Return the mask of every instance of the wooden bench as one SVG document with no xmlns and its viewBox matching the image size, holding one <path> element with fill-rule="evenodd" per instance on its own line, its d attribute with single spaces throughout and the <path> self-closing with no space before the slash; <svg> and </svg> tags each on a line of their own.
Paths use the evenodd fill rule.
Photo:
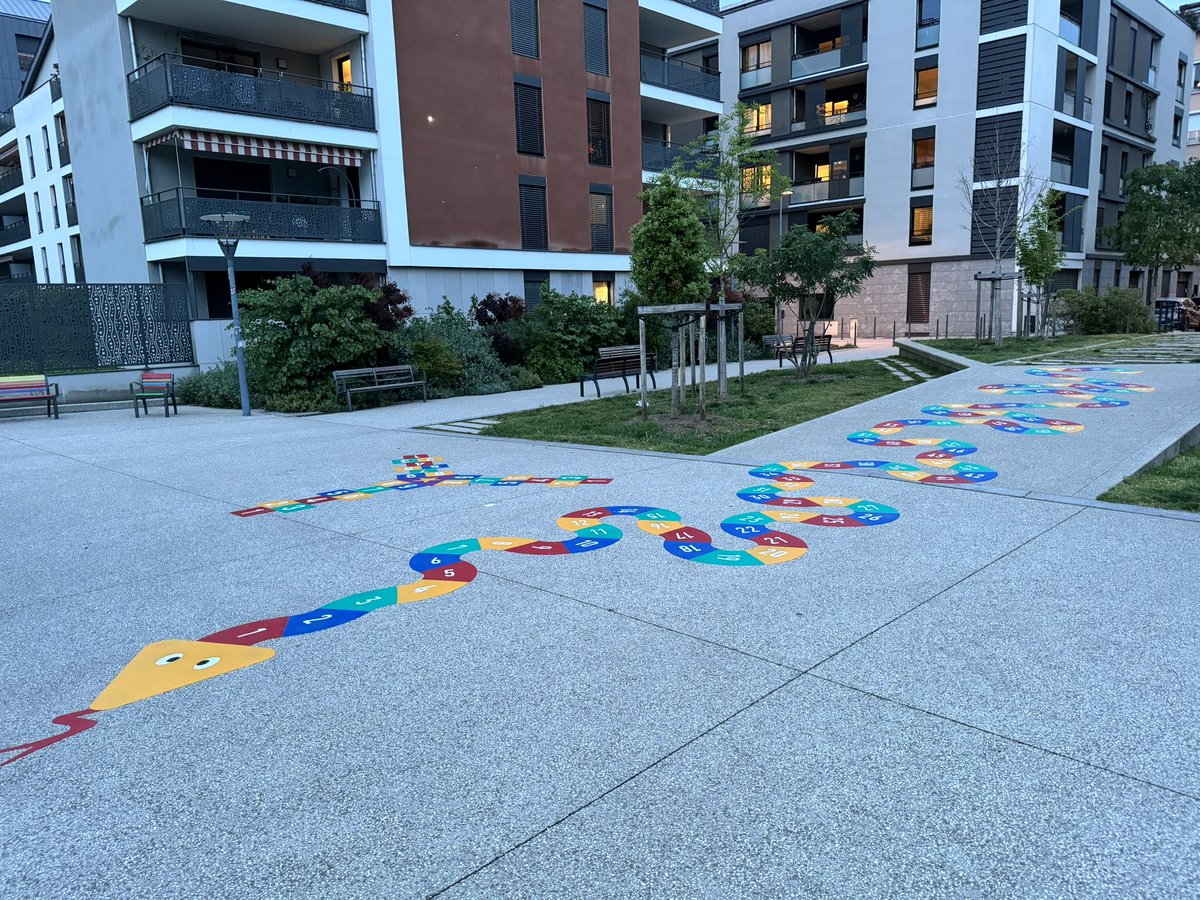
<svg viewBox="0 0 1200 900">
<path fill-rule="evenodd" d="M 352 411 L 352 399 L 355 394 L 420 388 L 423 402 L 427 400 L 425 380 L 417 377 L 420 373 L 414 365 L 388 366 L 335 371 L 332 375 L 335 389 L 335 401 L 344 394 L 348 411 Z"/>
<path fill-rule="evenodd" d="M 599 380 L 603 378 L 621 377 L 625 385 L 626 394 L 630 392 L 628 377 L 632 375 L 635 379 L 635 386 L 640 387 L 640 349 L 638 345 L 619 346 L 600 348 L 591 374 L 583 374 L 580 378 L 580 396 L 584 396 L 585 382 L 589 380 L 594 383 L 598 399 L 600 397 Z M 656 355 L 647 353 L 647 370 L 653 387 L 657 387 L 654 373 L 657 367 Z"/>
<path fill-rule="evenodd" d="M 59 390 L 57 383 L 49 383 L 45 375 L 16 375 L 14 376 L 0 376 L 0 402 L 13 402 L 33 400 L 45 400 L 47 405 L 47 417 L 59 418 L 58 404 Z"/>
<path fill-rule="evenodd" d="M 162 399 L 164 406 L 164 413 L 169 419 L 171 407 L 178 415 L 178 408 L 173 373 L 166 373 L 144 372 L 140 381 L 130 382 L 130 388 L 135 414 L 135 418 L 139 417 L 139 399 L 143 410 L 148 416 L 148 400 L 153 399 Z"/>
<path fill-rule="evenodd" d="M 796 356 L 804 351 L 805 336 L 775 335 L 764 335 L 762 340 L 765 348 L 772 349 L 781 369 L 785 359 L 795 363 Z M 831 337 L 827 335 L 814 337 L 815 356 L 819 357 L 820 353 L 826 353 L 832 363 Z"/>
</svg>

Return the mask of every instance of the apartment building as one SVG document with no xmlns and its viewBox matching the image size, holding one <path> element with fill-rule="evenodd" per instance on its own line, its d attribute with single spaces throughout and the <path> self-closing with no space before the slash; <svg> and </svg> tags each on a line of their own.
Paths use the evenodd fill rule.
<svg viewBox="0 0 1200 900">
<path fill-rule="evenodd" d="M 1200 158 L 1200 34 L 1197 34 L 1192 57 L 1192 67 L 1189 74 L 1188 91 L 1188 119 L 1186 125 L 1187 158 L 1190 160 Z M 1200 16 L 1200 3 L 1187 3 L 1180 7 L 1181 14 L 1188 16 Z"/>
<path fill-rule="evenodd" d="M 851 209 L 859 215 L 863 240 L 877 248 L 878 272 L 860 296 L 841 302 L 835 314 L 869 329 L 874 322 L 920 335 L 946 325 L 956 334 L 974 333 L 979 273 L 1016 273 L 1010 250 L 995 261 L 995 230 L 1048 186 L 1063 194 L 1065 260 L 1054 286 L 1137 284 L 1142 273 L 1130 272 L 1102 235 L 1122 209 L 1124 174 L 1147 163 L 1183 159 L 1184 94 L 1195 38 L 1191 27 L 1157 0 L 912 0 L 828 2 L 824 0 L 736 0 L 723 4 L 725 27 L 720 43 L 723 98 L 757 105 L 752 124 L 760 146 L 776 150 L 795 183 L 791 195 L 750 217 L 742 233 L 743 250 L 772 246 L 786 227 L 815 227 L 825 215 Z M 1017 327 L 1016 279 L 1002 281 L 1007 325 Z"/>
<path fill-rule="evenodd" d="M 327 273 L 386 275 L 410 291 L 419 312 L 447 298 L 461 307 L 490 291 L 513 292 L 536 304 L 543 283 L 613 301 L 628 278 L 629 229 L 642 214 L 638 193 L 672 151 L 671 131 L 720 114 L 719 76 L 690 57 L 720 36 L 717 0 L 152 0 L 72 0 L 57 3 L 23 97 L 0 121 L 0 202 L 0 276 L 63 281 L 184 283 L 191 291 L 197 354 L 203 363 L 224 355 L 229 299 L 224 260 L 202 215 L 235 211 L 250 216 L 237 255 L 238 286 L 251 286 L 311 263 Z"/>
</svg>

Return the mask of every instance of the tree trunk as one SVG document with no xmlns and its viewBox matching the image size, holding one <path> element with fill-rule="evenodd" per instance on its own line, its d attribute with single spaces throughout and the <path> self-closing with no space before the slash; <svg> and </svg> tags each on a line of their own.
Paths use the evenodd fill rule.
<svg viewBox="0 0 1200 900">
<path fill-rule="evenodd" d="M 680 359 L 678 333 L 678 324 L 672 328 L 671 343 L 672 372 L 670 418 L 678 417 L 680 394 Z"/>
<path fill-rule="evenodd" d="M 725 314 L 723 308 L 726 295 L 726 279 L 724 275 L 719 282 L 717 347 L 718 389 L 718 397 L 721 401 L 728 399 L 727 370 L 727 338 Z"/>
</svg>

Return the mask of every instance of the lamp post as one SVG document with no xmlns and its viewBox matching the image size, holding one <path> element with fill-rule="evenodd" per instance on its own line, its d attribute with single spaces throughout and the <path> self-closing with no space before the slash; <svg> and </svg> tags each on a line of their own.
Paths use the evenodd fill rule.
<svg viewBox="0 0 1200 900">
<path fill-rule="evenodd" d="M 785 232 L 785 210 L 786 198 L 792 196 L 794 192 L 789 188 L 781 193 L 780 202 L 780 215 L 779 236 L 782 238 Z"/>
<path fill-rule="evenodd" d="M 250 416 L 251 412 L 244 354 L 244 341 L 242 336 L 234 267 L 234 257 L 239 240 L 243 224 L 249 220 L 248 215 L 233 213 L 203 215 L 200 219 L 213 225 L 217 241 L 226 259 L 231 301 L 236 356 L 238 372 L 241 407 L 243 416 Z"/>
</svg>

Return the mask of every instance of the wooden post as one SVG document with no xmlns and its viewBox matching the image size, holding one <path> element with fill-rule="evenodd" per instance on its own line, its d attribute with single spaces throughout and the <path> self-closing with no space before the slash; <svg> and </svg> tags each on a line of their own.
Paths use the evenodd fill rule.
<svg viewBox="0 0 1200 900">
<path fill-rule="evenodd" d="M 680 388 L 681 402 L 686 402 L 688 393 L 688 367 L 686 333 L 686 325 L 682 325 L 677 331 L 676 337 L 679 348 L 680 362 Z"/>
<path fill-rule="evenodd" d="M 672 331 L 670 340 L 672 361 L 672 377 L 670 411 L 671 418 L 677 417 L 679 411 L 680 389 L 679 379 L 680 371 L 680 350 L 678 336 L 678 318 L 671 326 Z"/>
<path fill-rule="evenodd" d="M 699 364 L 700 378 L 698 384 L 699 417 L 701 422 L 705 421 L 706 416 L 705 403 L 705 394 L 707 355 L 706 330 L 707 316 L 702 314 L 700 318 L 699 339 Z"/>
<path fill-rule="evenodd" d="M 727 399 L 728 394 L 727 377 L 727 321 L 723 296 L 718 302 L 717 325 L 717 339 L 716 343 L 717 365 L 718 399 L 723 400 Z"/>
<path fill-rule="evenodd" d="M 646 324 L 644 318 L 639 316 L 638 322 L 639 332 L 640 366 L 640 382 L 641 418 L 645 421 L 648 417 L 647 365 L 646 340 Z"/>
<path fill-rule="evenodd" d="M 697 332 L 695 320 L 689 326 L 689 341 L 691 360 L 691 381 L 694 387 L 697 383 L 697 366 L 698 348 L 696 344 Z"/>
<path fill-rule="evenodd" d="M 738 312 L 738 367 L 739 387 L 740 393 L 745 394 L 744 350 L 744 305 L 743 309 Z"/>
</svg>

